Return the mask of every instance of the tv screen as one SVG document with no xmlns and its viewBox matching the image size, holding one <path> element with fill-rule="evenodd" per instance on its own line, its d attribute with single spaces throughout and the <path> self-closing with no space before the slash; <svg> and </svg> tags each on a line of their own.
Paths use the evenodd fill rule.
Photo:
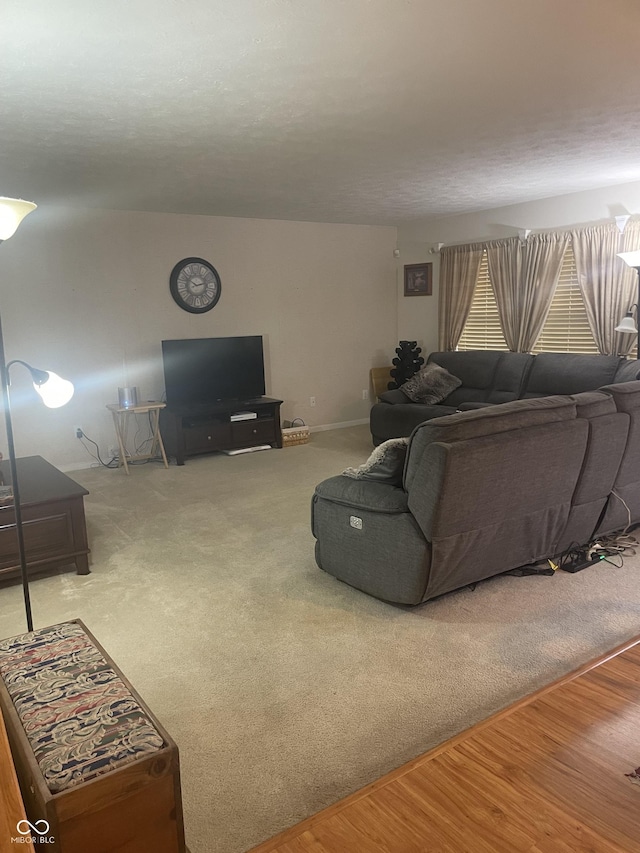
<svg viewBox="0 0 640 853">
<path fill-rule="evenodd" d="M 228 400 L 247 400 L 265 395 L 263 344 L 261 335 L 236 337 L 174 340 L 162 341 L 162 347 L 166 394 L 166 402 L 169 407 L 200 406 Z"/>
</svg>

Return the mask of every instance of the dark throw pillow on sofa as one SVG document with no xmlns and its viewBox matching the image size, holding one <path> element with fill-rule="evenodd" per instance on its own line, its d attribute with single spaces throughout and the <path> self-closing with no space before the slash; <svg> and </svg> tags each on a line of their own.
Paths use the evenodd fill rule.
<svg viewBox="0 0 640 853">
<path fill-rule="evenodd" d="M 407 448 L 408 438 L 392 438 L 377 446 L 367 461 L 357 468 L 348 468 L 343 471 L 343 475 L 351 478 L 373 480 L 386 482 L 392 485 L 401 486 L 402 482 L 404 465 Z"/>
<path fill-rule="evenodd" d="M 399 388 L 411 401 L 419 403 L 433 405 L 443 400 L 462 384 L 462 380 L 454 376 L 444 368 L 434 363 L 427 365 Z"/>
</svg>

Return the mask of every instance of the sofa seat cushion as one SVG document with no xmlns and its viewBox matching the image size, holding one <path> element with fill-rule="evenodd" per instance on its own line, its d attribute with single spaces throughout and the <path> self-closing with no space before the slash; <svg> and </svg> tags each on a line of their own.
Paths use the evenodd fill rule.
<svg viewBox="0 0 640 853">
<path fill-rule="evenodd" d="M 439 365 L 432 363 L 427 365 L 401 386 L 400 391 L 414 402 L 430 405 L 439 403 L 447 397 L 462 384 L 461 380 Z"/>
<path fill-rule="evenodd" d="M 128 689 L 77 623 L 69 622 L 0 641 L 0 675 L 5 683 L 48 788 L 54 793 L 68 789 L 164 747 L 163 739 Z"/>
<path fill-rule="evenodd" d="M 320 498 L 351 507 L 388 514 L 408 513 L 406 492 L 401 488 L 384 483 L 368 480 L 358 480 L 340 475 L 329 478 L 318 484 L 315 491 L 316 495 Z"/>
</svg>

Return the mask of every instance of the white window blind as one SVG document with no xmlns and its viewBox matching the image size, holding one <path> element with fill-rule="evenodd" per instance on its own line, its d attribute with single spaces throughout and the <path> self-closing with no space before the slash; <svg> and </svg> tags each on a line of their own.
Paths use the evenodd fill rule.
<svg viewBox="0 0 640 853">
<path fill-rule="evenodd" d="M 489 275 L 487 256 L 485 251 L 482 258 L 470 311 L 457 347 L 458 350 L 476 350 L 480 349 L 497 350 L 507 350 L 507 346 L 505 341 L 500 322 L 496 302 Z"/>
<path fill-rule="evenodd" d="M 598 351 L 589 326 L 583 299 L 579 286 L 573 249 L 570 244 L 565 253 L 558 283 L 545 324 L 533 350 L 534 353 L 543 352 L 566 352 L 594 354 Z"/>
<path fill-rule="evenodd" d="M 570 244 L 565 253 L 557 286 L 545 324 L 533 352 L 554 352 L 597 353 L 598 351 L 589 326 L 583 299 L 579 286 L 573 249 Z M 497 307 L 489 275 L 487 256 L 484 252 L 480 267 L 471 309 L 457 348 L 461 350 L 483 349 L 500 350 L 507 349 L 499 319 Z"/>
</svg>

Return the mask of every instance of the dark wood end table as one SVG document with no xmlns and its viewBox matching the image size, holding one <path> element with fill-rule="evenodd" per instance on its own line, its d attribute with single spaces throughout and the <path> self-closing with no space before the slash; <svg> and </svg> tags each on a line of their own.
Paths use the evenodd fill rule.
<svg viewBox="0 0 640 853">
<path fill-rule="evenodd" d="M 40 456 L 31 456 L 16 459 L 23 521 L 24 539 L 29 575 L 53 568 L 74 564 L 78 574 L 90 574 L 88 559 L 89 552 L 83 499 L 89 492 Z M 0 581 L 19 576 L 20 572 L 15 525 L 15 513 L 12 505 L 0 506 Z M 0 461 L 0 470 L 4 483 L 11 483 L 9 461 Z"/>
</svg>

